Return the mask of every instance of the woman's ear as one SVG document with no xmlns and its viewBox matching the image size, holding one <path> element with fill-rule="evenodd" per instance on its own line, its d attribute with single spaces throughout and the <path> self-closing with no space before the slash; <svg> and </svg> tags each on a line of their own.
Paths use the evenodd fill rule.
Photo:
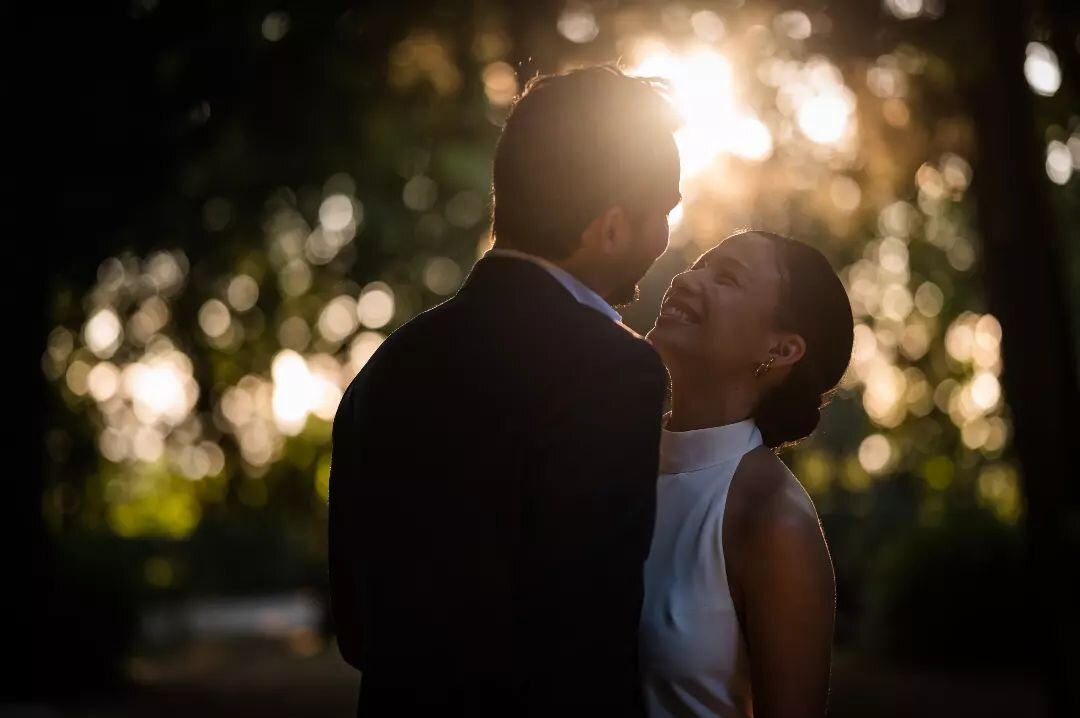
<svg viewBox="0 0 1080 718">
<path fill-rule="evenodd" d="M 770 356 L 773 360 L 773 366 L 778 368 L 783 367 L 790 367 L 803 358 L 806 351 L 806 342 L 799 334 L 781 334 L 774 342 L 770 350 Z"/>
</svg>

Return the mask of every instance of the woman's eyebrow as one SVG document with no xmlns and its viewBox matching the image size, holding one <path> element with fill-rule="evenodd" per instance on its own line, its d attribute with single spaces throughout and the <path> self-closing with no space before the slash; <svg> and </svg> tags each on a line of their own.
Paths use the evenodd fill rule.
<svg viewBox="0 0 1080 718">
<path fill-rule="evenodd" d="M 693 265 L 692 269 L 698 269 L 705 265 L 712 267 L 717 265 L 726 266 L 732 266 L 742 273 L 748 273 L 751 269 L 746 263 L 732 256 L 719 256 L 709 257 L 705 254 Z"/>
<path fill-rule="evenodd" d="M 717 259 L 716 262 L 726 265 L 734 266 L 739 271 L 743 273 L 747 273 L 750 271 L 750 267 L 744 262 L 733 256 L 726 256 Z"/>
</svg>

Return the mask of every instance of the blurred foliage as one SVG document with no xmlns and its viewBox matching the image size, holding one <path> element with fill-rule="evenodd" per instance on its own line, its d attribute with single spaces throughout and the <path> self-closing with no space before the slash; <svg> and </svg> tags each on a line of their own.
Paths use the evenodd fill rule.
<svg viewBox="0 0 1080 718">
<path fill-rule="evenodd" d="M 865 642 L 877 652 L 920 665 L 986 666 L 1007 665 L 1029 668 L 1037 645 L 1022 616 L 1029 582 L 1021 543 L 1016 535 L 986 513 L 955 513 L 939 526 L 917 527 L 914 531 L 898 534 L 879 554 L 866 581 L 868 595 L 862 630 Z"/>
<path fill-rule="evenodd" d="M 950 52 L 963 33 L 939 2 L 886 2 L 868 16 L 862 3 L 553 3 L 550 24 L 542 11 L 480 2 L 375 5 L 145 2 L 64 31 L 73 48 L 112 47 L 72 71 L 85 103 L 103 112 L 96 141 L 76 149 L 65 195 L 72 231 L 93 238 L 52 276 L 51 326 L 41 365 L 53 386 L 43 511 L 72 568 L 85 571 L 96 548 L 124 574 L 116 579 L 139 603 L 189 593 L 245 592 L 322 583 L 330 422 L 343 389 L 390 330 L 454 292 L 486 244 L 490 154 L 507 107 L 532 65 L 513 70 L 530 52 L 545 71 L 619 58 L 634 71 L 667 76 L 688 125 L 680 137 L 685 201 L 674 213 L 671 248 L 642 283 L 642 301 L 626 312 L 627 323 L 644 332 L 652 324 L 663 288 L 694 256 L 742 225 L 787 232 L 828 253 L 850 291 L 858 323 L 852 368 L 816 437 L 786 458 L 817 500 L 835 556 L 840 584 L 840 637 L 908 656 L 948 655 L 941 642 L 970 639 L 1012 599 L 999 583 L 1011 569 L 1022 506 L 1000 382 L 1000 325 L 983 308 L 971 192 L 972 120 Z M 1040 54 L 1032 86 L 1039 89 L 1054 200 L 1063 217 L 1078 217 L 1075 168 L 1080 162 L 1080 117 L 1070 113 L 1067 88 L 1046 92 L 1053 64 Z M 985 657 L 1021 644 L 1012 637 L 986 648 Z M 1073 251 L 1073 287 L 1080 286 L 1080 255 Z"/>
</svg>

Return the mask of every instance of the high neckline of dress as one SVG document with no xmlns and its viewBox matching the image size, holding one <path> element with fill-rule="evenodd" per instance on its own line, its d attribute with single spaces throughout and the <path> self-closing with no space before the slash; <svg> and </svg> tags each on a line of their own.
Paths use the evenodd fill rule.
<svg viewBox="0 0 1080 718">
<path fill-rule="evenodd" d="M 747 419 L 736 423 L 681 432 L 670 431 L 664 428 L 661 435 L 660 454 L 660 473 L 667 474 L 685 473 L 698 470 L 740 457 L 762 443 L 761 435 L 753 419 Z M 665 427 L 669 418 L 665 416 Z"/>
</svg>

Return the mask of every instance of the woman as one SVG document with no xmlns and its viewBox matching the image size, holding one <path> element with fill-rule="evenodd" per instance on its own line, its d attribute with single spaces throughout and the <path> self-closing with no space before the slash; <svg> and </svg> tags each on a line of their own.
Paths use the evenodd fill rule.
<svg viewBox="0 0 1080 718">
<path fill-rule="evenodd" d="M 815 509 L 807 493 L 774 452 L 807 437 L 818 424 L 820 410 L 846 370 L 852 350 L 854 320 L 844 287 L 820 252 L 793 239 L 750 230 L 729 237 L 673 280 L 649 339 L 665 361 L 672 379 L 672 404 L 662 436 L 656 527 L 645 571 L 646 592 L 641 625 L 641 652 L 646 695 L 651 716 L 753 716 L 757 718 L 822 716 L 826 711 L 836 590 L 831 562 Z"/>
</svg>

